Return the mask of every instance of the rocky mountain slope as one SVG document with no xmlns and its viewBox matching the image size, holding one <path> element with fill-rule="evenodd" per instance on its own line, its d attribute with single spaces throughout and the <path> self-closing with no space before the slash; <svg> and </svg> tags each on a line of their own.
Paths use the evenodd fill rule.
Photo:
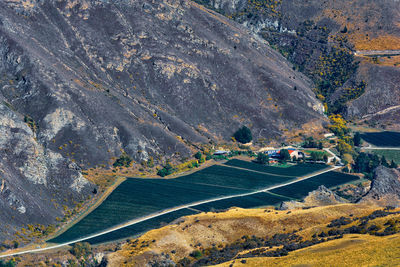
<svg viewBox="0 0 400 267">
<path fill-rule="evenodd" d="M 16 229 L 27 224 L 53 224 L 56 217 L 62 217 L 63 209 L 68 209 L 97 191 L 81 174 L 81 170 L 100 165 L 106 166 L 124 151 L 138 163 L 152 156 L 158 161 L 166 157 L 184 158 L 192 155 L 191 144 L 229 140 L 233 132 L 243 125 L 251 127 L 255 138 L 275 138 L 279 140 L 291 130 L 320 127 L 323 120 L 322 105 L 314 96 L 312 82 L 294 69 L 281 55 L 273 50 L 262 40 L 241 26 L 220 15 L 190 1 L 168 0 L 159 1 L 49 0 L 42 1 L 26 0 L 14 0 L 0 2 L 0 222 L 2 226 L 0 239 L 9 238 Z"/>
<path fill-rule="evenodd" d="M 387 206 L 400 207 L 400 171 L 397 169 L 392 169 L 380 166 L 374 171 L 374 179 L 372 180 L 371 187 L 367 194 L 360 200 L 360 203 L 373 203 L 378 204 L 382 206 Z"/>
<path fill-rule="evenodd" d="M 362 119 L 377 124 L 381 124 L 394 129 L 399 128 L 399 122 L 400 89 L 398 81 L 400 74 L 400 56 L 384 57 L 364 57 L 354 56 L 354 52 L 368 50 L 398 50 L 400 46 L 400 3 L 396 0 L 373 1 L 369 0 L 335 1 L 331 0 L 321 2 L 317 0 L 305 1 L 292 1 L 282 0 L 278 1 L 214 0 L 196 0 L 198 2 L 211 7 L 225 15 L 241 23 L 264 38 L 291 61 L 298 69 L 310 77 L 316 84 L 315 90 L 326 103 L 331 111 L 343 113 L 348 119 Z"/>
</svg>

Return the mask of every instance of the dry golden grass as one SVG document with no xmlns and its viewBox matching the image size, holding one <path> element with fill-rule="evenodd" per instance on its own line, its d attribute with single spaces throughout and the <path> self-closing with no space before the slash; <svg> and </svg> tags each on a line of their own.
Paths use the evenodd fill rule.
<svg viewBox="0 0 400 267">
<path fill-rule="evenodd" d="M 393 235 L 382 237 L 366 234 L 352 234 L 350 235 L 345 235 L 342 239 L 334 240 L 291 252 L 286 257 L 262 257 L 246 259 L 246 266 L 342 266 L 400 266 L 400 234 Z M 375 225 L 384 230 L 385 224 L 389 220 L 398 221 L 400 218 L 400 214 L 395 214 L 371 220 L 367 225 Z M 216 266 L 230 266 L 234 261 L 230 261 Z M 236 260 L 233 266 L 242 266 L 240 260 Z M 359 220 L 346 226 L 347 227 L 359 224 Z M 326 233 L 327 227 L 320 227 L 318 231 L 324 230 Z M 316 232 L 314 227 L 309 234 Z"/>
<path fill-rule="evenodd" d="M 344 236 L 344 238 L 330 241 L 289 253 L 288 256 L 276 258 L 272 257 L 270 258 L 263 257 L 257 258 L 250 258 L 246 259 L 246 264 L 242 264 L 240 260 L 236 260 L 233 266 L 322 266 L 330 266 L 328 267 L 338 266 L 342 267 L 349 266 L 400 266 L 400 234 L 396 234 L 391 236 L 381 237 L 366 235 L 353 234 Z M 217 266 L 230 266 L 231 262 L 227 262 Z"/>
<path fill-rule="evenodd" d="M 375 38 L 370 38 L 364 33 L 356 33 L 349 35 L 349 41 L 355 45 L 356 50 L 396 50 L 400 49 L 400 37 L 386 34 Z"/>
<path fill-rule="evenodd" d="M 382 57 L 378 58 L 379 65 L 390 66 L 400 67 L 400 56 L 391 56 L 389 57 Z M 370 62 L 373 62 L 373 59 L 369 59 Z"/>
<path fill-rule="evenodd" d="M 271 236 L 277 233 L 288 233 L 300 228 L 304 229 L 299 234 L 306 238 L 310 238 L 315 232 L 325 228 L 327 223 L 336 218 L 352 214 L 355 216 L 363 216 L 371 213 L 377 207 L 357 204 L 342 204 L 340 205 L 319 207 L 303 210 L 294 210 L 289 213 L 286 211 L 276 211 L 272 209 L 247 209 L 233 208 L 226 212 L 220 213 L 203 213 L 186 217 L 184 222 L 179 224 L 169 225 L 149 232 L 138 238 L 137 243 L 131 242 L 125 244 L 121 250 L 114 253 L 110 256 L 110 266 L 142 266 L 147 263 L 154 253 L 160 254 L 162 252 L 171 254 L 173 260 L 177 261 L 186 256 L 196 249 L 195 245 L 201 243 L 201 248 L 210 248 L 212 244 L 221 245 L 225 245 L 233 242 L 239 239 L 244 235 L 253 235 L 261 237 Z M 174 254 L 169 253 L 173 250 L 177 252 Z M 149 244 L 144 246 L 141 244 Z"/>
</svg>

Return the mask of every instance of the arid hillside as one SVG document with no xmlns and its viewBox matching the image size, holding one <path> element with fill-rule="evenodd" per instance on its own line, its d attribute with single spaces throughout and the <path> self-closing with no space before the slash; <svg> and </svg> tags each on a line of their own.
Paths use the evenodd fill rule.
<svg viewBox="0 0 400 267">
<path fill-rule="evenodd" d="M 156 163 L 171 157 L 178 161 L 192 155 L 192 146 L 199 143 L 214 143 L 230 140 L 232 133 L 244 124 L 251 128 L 255 139 L 260 138 L 283 140 L 283 134 L 295 129 L 304 130 L 309 126 L 319 128 L 324 120 L 322 106 L 312 91 L 312 82 L 294 69 L 281 55 L 273 50 L 260 38 L 249 33 L 245 27 L 190 1 L 133 1 L 69 0 L 22 1 L 1 1 L 0 6 L 0 190 L 1 226 L 0 239 L 8 238 L 22 226 L 55 223 L 56 216 L 62 218 L 65 212 L 96 193 L 95 186 L 82 176 L 82 170 L 97 166 L 106 167 L 124 152 L 137 164 L 153 157 Z"/>
<path fill-rule="evenodd" d="M 166 264 L 174 262 L 181 266 L 208 266 L 222 263 L 226 261 L 228 266 L 233 262 L 237 264 L 249 262 L 253 266 L 259 266 L 265 263 L 276 263 L 283 267 L 285 263 L 297 264 L 309 262 L 313 263 L 324 262 L 319 258 L 315 258 L 312 253 L 328 258 L 331 263 L 337 255 L 349 255 L 350 251 L 340 249 L 346 246 L 356 254 L 359 247 L 350 240 L 357 238 L 368 247 L 369 253 L 375 253 L 376 262 L 385 263 L 393 262 L 390 257 L 399 253 L 392 249 L 388 250 L 387 254 L 379 255 L 379 251 L 383 252 L 379 244 L 388 249 L 390 237 L 398 240 L 398 231 L 385 230 L 393 221 L 394 227 L 398 227 L 399 215 L 397 211 L 385 211 L 373 205 L 349 204 L 339 204 L 339 205 L 282 211 L 271 209 L 260 209 L 246 210 L 235 208 L 225 212 L 194 215 L 176 223 L 147 233 L 138 239 L 134 239 L 123 245 L 121 250 L 107 256 L 109 266 L 143 266 L 147 264 Z M 362 263 L 362 257 L 356 257 L 353 263 Z M 345 266 L 352 266 L 350 262 L 344 262 Z M 302 256 L 299 260 L 295 260 L 298 255 Z M 322 253 L 329 249 L 330 253 Z"/>
<path fill-rule="evenodd" d="M 374 125 L 395 129 L 399 129 L 399 119 L 400 89 L 398 79 L 400 75 L 400 58 L 397 52 L 392 55 L 385 53 L 386 50 L 398 50 L 400 46 L 400 3 L 395 0 L 374 1 L 370 0 L 335 1 L 331 0 L 325 1 L 289 1 L 285 0 L 275 1 L 265 1 L 196 0 L 200 3 L 213 8 L 224 15 L 241 23 L 264 38 L 277 50 L 295 65 L 297 69 L 305 74 L 315 82 L 315 92 L 322 101 L 326 103 L 329 112 L 341 113 L 349 119 L 366 121 Z M 361 55 L 366 51 L 379 51 L 368 56 Z"/>
</svg>

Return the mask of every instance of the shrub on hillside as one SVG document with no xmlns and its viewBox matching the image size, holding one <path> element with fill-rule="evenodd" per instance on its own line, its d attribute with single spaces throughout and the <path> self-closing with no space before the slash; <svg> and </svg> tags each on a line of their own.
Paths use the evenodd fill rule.
<svg viewBox="0 0 400 267">
<path fill-rule="evenodd" d="M 175 169 L 168 161 L 167 164 L 162 168 L 164 169 L 160 169 L 157 173 L 157 175 L 161 176 L 162 177 L 168 176 L 168 175 L 172 174 L 175 170 Z"/>
<path fill-rule="evenodd" d="M 132 159 L 125 153 L 123 153 L 113 164 L 114 167 L 129 167 L 131 165 L 132 161 Z"/>
<path fill-rule="evenodd" d="M 91 250 L 91 247 L 89 243 L 85 242 L 81 243 L 79 241 L 77 244 L 76 242 L 70 250 L 71 254 L 72 254 L 77 258 L 85 257 L 90 254 Z"/>
</svg>

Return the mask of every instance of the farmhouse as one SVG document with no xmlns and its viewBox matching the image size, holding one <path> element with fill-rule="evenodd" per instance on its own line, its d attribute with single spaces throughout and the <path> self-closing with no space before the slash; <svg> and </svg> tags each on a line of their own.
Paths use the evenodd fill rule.
<svg viewBox="0 0 400 267">
<path fill-rule="evenodd" d="M 302 158 L 306 157 L 305 156 L 304 153 L 298 150 L 294 149 L 288 149 L 288 151 L 290 155 L 291 159 L 292 158 L 296 157 L 297 159 Z"/>
<path fill-rule="evenodd" d="M 273 149 L 265 151 L 264 152 L 264 153 L 271 157 L 279 157 L 280 149 Z"/>
<path fill-rule="evenodd" d="M 293 148 L 285 148 L 283 149 L 287 149 L 289 153 L 291 158 L 292 158 L 296 157 L 297 159 L 306 157 L 305 156 L 304 153 L 300 151 Z M 270 150 L 264 151 L 264 153 L 273 158 L 280 158 L 280 153 L 281 149 L 272 149 Z"/>
</svg>

